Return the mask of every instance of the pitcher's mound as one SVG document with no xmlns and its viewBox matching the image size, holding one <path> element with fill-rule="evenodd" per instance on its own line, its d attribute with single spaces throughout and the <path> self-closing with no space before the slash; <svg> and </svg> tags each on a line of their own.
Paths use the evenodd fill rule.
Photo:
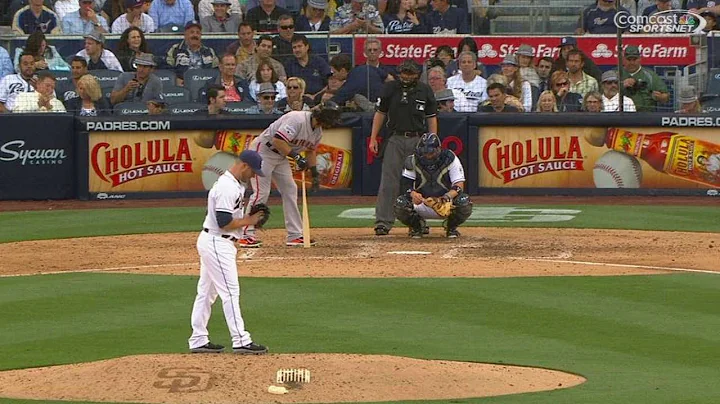
<svg viewBox="0 0 720 404">
<path fill-rule="evenodd" d="M 167 355 L 132 356 L 96 362 L 0 372 L 0 397 L 42 400 L 73 400 L 105 402 L 186 403 L 287 403 L 428 400 L 480 397 L 550 390 L 575 386 L 585 381 L 583 377 L 552 370 L 465 362 L 424 360 L 381 355 L 315 354 L 294 354 L 255 356 L 251 357 L 227 354 Z M 284 368 L 307 368 L 310 372 L 310 383 L 294 384 L 286 395 L 271 395 L 267 388 L 276 382 L 276 371 Z"/>
</svg>

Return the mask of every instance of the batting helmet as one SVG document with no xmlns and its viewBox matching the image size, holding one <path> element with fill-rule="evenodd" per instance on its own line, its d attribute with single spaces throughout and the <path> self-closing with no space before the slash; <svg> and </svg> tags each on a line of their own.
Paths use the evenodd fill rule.
<svg viewBox="0 0 720 404">
<path fill-rule="evenodd" d="M 340 123 L 341 110 L 338 104 L 332 101 L 326 101 L 313 109 L 312 116 L 324 127 L 330 127 L 339 125 Z"/>
</svg>

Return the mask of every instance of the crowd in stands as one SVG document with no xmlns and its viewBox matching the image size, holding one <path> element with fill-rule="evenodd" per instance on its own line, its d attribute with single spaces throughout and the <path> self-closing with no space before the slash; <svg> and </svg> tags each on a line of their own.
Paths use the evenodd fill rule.
<svg viewBox="0 0 720 404">
<path fill-rule="evenodd" d="M 370 35 L 364 44 L 365 63 L 356 67 L 345 53 L 329 58 L 312 50 L 307 36 L 299 32 L 428 34 L 433 33 L 468 33 L 477 0 L 349 0 L 342 4 L 331 0 L 210 0 L 80 0 L 13 0 L 10 8 L 17 7 L 12 20 L 12 30 L 29 36 L 24 47 L 18 47 L 12 56 L 0 46 L 0 112 L 70 112 L 84 116 L 110 114 L 119 110 L 166 114 L 173 104 L 195 102 L 194 112 L 227 111 L 256 114 L 280 114 L 293 110 L 306 110 L 326 100 L 334 100 L 348 111 L 372 111 L 385 83 L 398 78 L 394 67 L 381 64 L 382 41 Z M 537 57 L 531 45 L 524 44 L 503 59 L 499 70 L 493 74 L 479 61 L 476 41 L 469 36 L 459 41 L 456 52 L 450 46 L 441 46 L 423 66 L 421 80 L 430 85 L 443 112 L 614 112 L 655 111 L 670 101 L 670 94 L 663 80 L 652 69 L 644 68 L 638 47 L 627 46 L 621 71 L 603 72 L 578 48 L 575 37 L 562 37 L 558 58 Z M 586 10 L 578 32 L 608 32 L 609 10 L 623 9 L 612 0 L 601 0 Z M 73 55 L 60 55 L 45 35 L 61 33 L 83 35 L 85 46 Z M 178 32 L 185 36 L 162 55 L 151 54 L 145 35 L 154 32 Z M 215 49 L 203 43 L 203 34 L 234 33 L 239 38 L 225 49 Z M 693 113 L 699 111 L 698 94 L 693 87 L 679 91 L 680 112 Z M 650 14 L 674 6 L 674 0 L 657 0 L 641 12 Z M 720 6 L 690 0 L 699 12 L 720 13 Z M 106 48 L 106 33 L 122 34 L 115 49 Z M 619 88 L 626 94 L 620 102 Z"/>
</svg>

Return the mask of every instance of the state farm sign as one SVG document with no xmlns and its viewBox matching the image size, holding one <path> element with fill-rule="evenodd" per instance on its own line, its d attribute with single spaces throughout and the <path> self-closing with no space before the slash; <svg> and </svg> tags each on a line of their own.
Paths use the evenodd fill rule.
<svg viewBox="0 0 720 404">
<path fill-rule="evenodd" d="M 642 63 L 646 65 L 687 65 L 696 63 L 696 48 L 691 45 L 689 36 L 646 36 L 634 35 L 623 38 L 623 46 L 638 45 L 643 58 Z M 421 63 L 434 56 L 435 50 L 439 45 L 448 45 L 457 52 L 456 46 L 463 36 L 424 36 L 382 35 L 378 37 L 383 43 L 383 54 L 380 62 L 384 64 L 396 65 L 407 59 L 412 59 Z M 558 45 L 562 37 L 557 36 L 527 37 L 513 36 L 490 36 L 486 37 L 474 37 L 478 47 L 478 55 L 482 63 L 489 65 L 498 65 L 506 55 L 514 53 L 521 44 L 530 44 L 534 49 L 536 57 L 557 57 L 559 53 Z M 617 65 L 617 49 L 615 36 L 583 36 L 577 38 L 579 48 L 599 65 Z M 356 64 L 365 63 L 365 57 L 363 53 L 364 37 L 355 37 L 355 52 Z"/>
</svg>

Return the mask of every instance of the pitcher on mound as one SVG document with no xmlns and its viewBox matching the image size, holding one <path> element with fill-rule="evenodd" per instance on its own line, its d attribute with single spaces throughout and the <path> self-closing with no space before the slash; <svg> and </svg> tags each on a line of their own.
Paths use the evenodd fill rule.
<svg viewBox="0 0 720 404">
<path fill-rule="evenodd" d="M 312 177 L 312 190 L 318 190 L 320 181 L 315 150 L 320 143 L 324 129 L 329 129 L 339 124 L 341 111 L 338 105 L 330 100 L 308 111 L 290 111 L 276 120 L 256 138 L 251 143 L 249 149 L 257 151 L 262 156 L 264 177 L 255 177 L 251 182 L 254 193 L 250 198 L 247 209 L 248 213 L 256 203 L 267 203 L 272 182 L 274 182 L 281 195 L 287 236 L 286 246 L 302 246 L 304 241 L 302 234 L 302 221 L 297 202 L 297 186 L 294 180 L 289 158 L 295 161 L 296 170 L 310 170 Z M 243 232 L 243 237 L 237 242 L 242 248 L 259 248 L 263 244 L 256 236 L 254 226 L 246 226 Z M 305 150 L 305 158 L 299 154 Z M 311 245 L 315 245 L 315 241 L 311 239 Z"/>
</svg>

